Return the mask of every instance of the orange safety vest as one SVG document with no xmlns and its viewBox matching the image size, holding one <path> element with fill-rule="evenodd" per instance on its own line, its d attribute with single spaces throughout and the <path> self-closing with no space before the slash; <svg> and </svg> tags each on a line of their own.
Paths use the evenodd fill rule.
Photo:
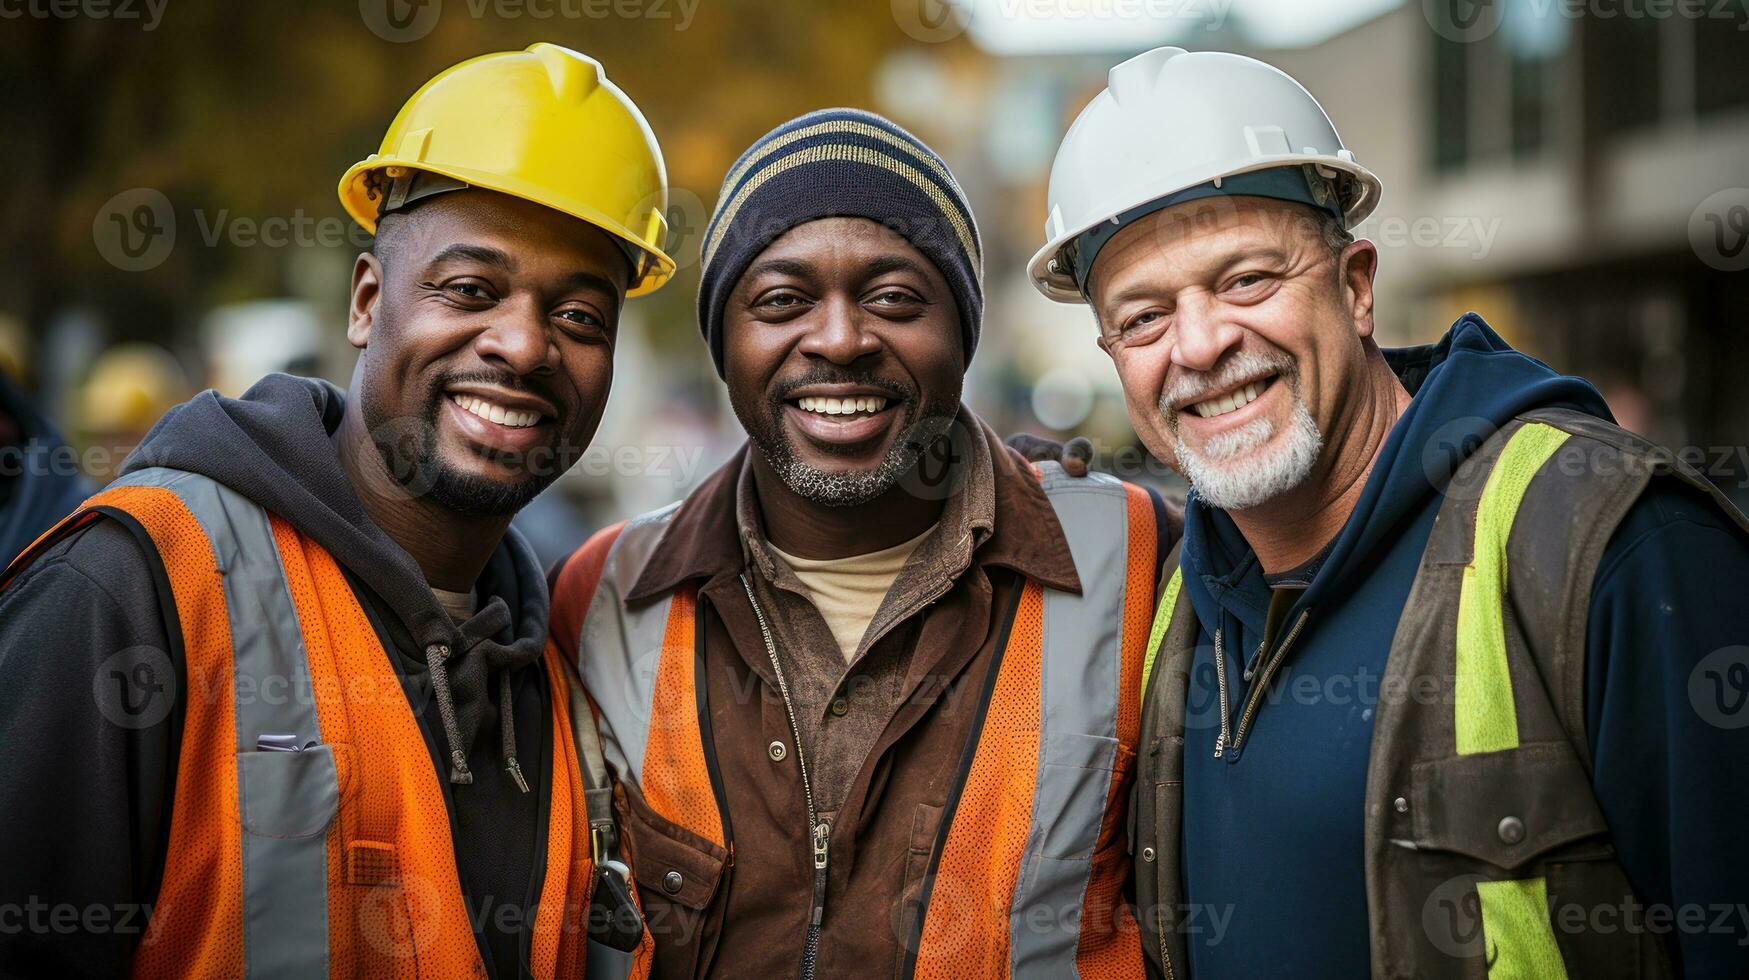
<svg viewBox="0 0 1749 980">
<path fill-rule="evenodd" d="M 1135 768 L 1142 661 L 1149 635 L 1158 565 L 1157 517 L 1149 492 L 1101 474 L 1070 479 L 1055 462 L 1038 466 L 1041 482 L 1065 532 L 1084 592 L 1078 596 L 1027 583 L 1022 592 L 979 707 L 982 713 L 954 782 L 916 915 L 909 917 L 903 978 L 1033 977 L 1140 978 L 1145 974 L 1138 925 L 1121 892 L 1129 869 L 1124 805 Z M 650 603 L 623 603 L 676 511 L 673 505 L 596 536 L 584 554 L 601 568 L 579 639 L 585 685 L 599 706 L 606 756 L 621 780 L 635 783 L 654 812 L 726 851 L 733 851 L 706 744 L 710 708 L 700 690 L 695 588 L 680 588 Z"/>
<path fill-rule="evenodd" d="M 136 951 L 132 972 L 141 977 L 337 976 L 458 977 L 486 975 L 458 877 L 447 806 L 422 731 L 390 660 L 335 559 L 309 536 L 227 487 L 198 474 L 156 468 L 134 472 L 90 499 L 26 550 L 0 580 L 0 589 L 48 545 L 105 514 L 140 524 L 154 544 L 173 593 L 186 665 L 185 711 L 165 868 L 148 937 Z M 583 976 L 593 866 L 579 765 L 568 707 L 571 675 L 550 642 L 544 660 L 552 693 L 552 778 L 546 868 L 532 932 L 529 968 L 539 978 Z M 295 751 L 259 750 L 269 733 Z"/>
</svg>

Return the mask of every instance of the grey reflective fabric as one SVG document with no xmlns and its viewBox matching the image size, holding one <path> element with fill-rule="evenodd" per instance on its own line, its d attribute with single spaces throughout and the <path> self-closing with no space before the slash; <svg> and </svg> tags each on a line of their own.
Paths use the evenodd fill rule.
<svg viewBox="0 0 1749 980">
<path fill-rule="evenodd" d="M 602 745 L 605 757 L 623 779 L 634 785 L 642 786 L 642 769 L 652 712 L 655 685 L 672 595 L 630 609 L 622 598 L 631 589 L 678 507 L 678 503 L 629 521 L 611 547 L 584 622 L 577 648 L 585 687 L 600 711 Z"/>
<path fill-rule="evenodd" d="M 244 962 L 246 974 L 253 977 L 314 977 L 328 974 L 327 830 L 338 809 L 337 775 L 331 749 L 323 745 L 302 636 L 266 511 L 240 494 L 202 475 L 151 467 L 122 477 L 115 485 L 162 487 L 176 493 L 208 535 L 222 579 L 232 638 L 242 852 Z M 298 745 L 317 744 L 301 752 L 257 752 L 257 741 L 263 734 L 294 735 Z"/>
<path fill-rule="evenodd" d="M 1013 977 L 1075 977 L 1081 913 L 1099 829 L 1105 814 L 1117 752 L 1117 711 L 1120 698 L 1131 694 L 1121 689 L 1122 633 L 1129 545 L 1127 492 L 1120 481 L 1099 473 L 1072 479 L 1055 463 L 1040 464 L 1043 485 L 1069 544 L 1084 594 L 1079 596 L 1047 589 L 1043 599 L 1040 756 L 1031 820 L 1010 913 L 1010 956 Z"/>
</svg>

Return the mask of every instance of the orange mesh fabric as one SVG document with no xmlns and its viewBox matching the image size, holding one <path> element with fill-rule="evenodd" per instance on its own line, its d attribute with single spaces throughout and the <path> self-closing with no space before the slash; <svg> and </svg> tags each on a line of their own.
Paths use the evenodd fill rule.
<svg viewBox="0 0 1749 980">
<path fill-rule="evenodd" d="M 653 693 L 641 787 L 648 804 L 661 816 L 721 846 L 726 846 L 723 827 L 705 757 L 699 720 L 695 684 L 695 591 L 682 588 L 673 593 Z"/>
<path fill-rule="evenodd" d="M 569 675 L 560 659 L 564 654 L 549 640 L 543 660 L 554 699 L 553 757 L 547 864 L 531 941 L 531 971 L 536 978 L 575 977 L 583 975 L 586 919 L 593 869 L 586 815 L 582 812 L 583 788 L 568 709 Z"/>
<path fill-rule="evenodd" d="M 103 502 L 93 497 L 84 501 L 70 513 L 44 531 L 14 557 L 8 566 L 0 570 L 0 590 L 2 590 L 37 557 L 39 553 L 74 530 L 100 518 L 101 514 L 84 509 Z"/>
<path fill-rule="evenodd" d="M 1142 663 L 1151 626 L 1158 557 L 1155 513 L 1147 491 L 1127 483 L 1128 553 L 1116 719 L 1119 748 L 1084 902 L 1076 964 L 1081 978 L 1142 978 L 1144 971 L 1139 931 L 1131 908 L 1122 900 L 1122 886 L 1129 867 L 1123 824 L 1127 796 L 1134 773 L 1141 709 L 1138 695 Z"/>
<path fill-rule="evenodd" d="M 973 757 L 934 876 L 922 930 L 915 972 L 917 978 L 1007 977 L 1010 965 L 1009 916 L 1018 872 L 1029 829 L 1038 762 L 1043 593 L 1040 585 L 1030 581 L 1023 592 Z"/>
<path fill-rule="evenodd" d="M 330 973 L 336 976 L 485 976 L 462 896 L 445 802 L 423 735 L 389 659 L 339 567 L 326 551 L 276 517 L 272 523 L 291 596 L 301 624 L 324 742 L 334 747 L 341 786 L 341 812 L 329 832 L 329 883 Z M 372 862 L 381 866 L 392 849 L 393 873 L 388 880 L 372 885 L 349 877 L 360 854 L 373 854 Z"/>
<path fill-rule="evenodd" d="M 143 526 L 157 550 L 169 581 L 181 626 L 188 680 L 181 694 L 185 713 L 164 875 L 150 928 L 136 951 L 132 972 L 139 977 L 212 977 L 241 975 L 243 964 L 241 831 L 237 799 L 231 646 L 228 614 L 213 550 L 202 527 L 176 494 L 164 488 L 121 487 L 93 496 L 84 506 L 110 505 L 129 514 Z"/>
</svg>

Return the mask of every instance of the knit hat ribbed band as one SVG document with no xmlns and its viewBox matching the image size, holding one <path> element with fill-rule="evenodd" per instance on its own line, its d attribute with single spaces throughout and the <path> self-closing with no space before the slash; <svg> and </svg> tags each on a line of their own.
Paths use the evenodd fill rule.
<svg viewBox="0 0 1749 980">
<path fill-rule="evenodd" d="M 755 142 L 730 169 L 705 232 L 698 309 L 699 323 L 719 375 L 724 375 L 723 320 L 726 303 L 744 271 L 766 247 L 792 227 L 825 217 L 863 217 L 889 227 L 907 239 L 935 265 L 947 281 L 958 307 L 966 359 L 969 363 L 979 335 L 982 314 L 981 245 L 972 212 L 955 178 L 937 155 L 915 137 L 886 118 L 861 110 L 841 108 L 816 111 L 784 123 Z"/>
</svg>

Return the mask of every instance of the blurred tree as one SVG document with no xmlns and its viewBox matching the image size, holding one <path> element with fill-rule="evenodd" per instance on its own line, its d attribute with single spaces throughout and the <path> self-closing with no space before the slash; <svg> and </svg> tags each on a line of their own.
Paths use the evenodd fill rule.
<svg viewBox="0 0 1749 980">
<path fill-rule="evenodd" d="M 354 245 L 239 245 L 226 234 L 236 221 L 325 221 L 330 232 L 344 226 L 333 188 L 344 168 L 374 148 L 396 109 L 426 77 L 465 57 L 548 39 L 594 55 L 643 108 L 664 146 L 680 224 L 694 224 L 679 251 L 695 259 L 705 214 L 683 212 L 711 206 L 726 166 L 760 133 L 796 113 L 833 104 L 868 104 L 870 79 L 889 48 L 914 42 L 897 27 L 887 3 L 827 4 L 809 0 L 413 0 L 353 0 L 268 4 L 159 0 L 157 21 L 145 0 L 67 0 L 69 8 L 38 0 L 0 30 L 0 121 L 8 181 L 0 214 L 0 306 L 40 335 L 55 312 L 72 304 L 92 308 L 116 339 L 190 339 L 199 316 L 216 303 L 290 293 L 299 247 L 336 248 L 347 266 Z M 147 187 L 165 194 L 174 217 L 176 245 L 160 263 L 138 272 L 120 269 L 97 248 L 93 229 L 116 194 Z M 693 330 L 694 266 L 653 299 L 652 320 L 678 341 Z M 404 44 L 384 39 L 370 28 L 386 18 L 428 16 L 437 15 L 428 34 Z M 337 306 L 346 286 L 343 279 L 332 283 Z M 38 11 L 78 11 L 74 17 L 31 14 Z"/>
</svg>

